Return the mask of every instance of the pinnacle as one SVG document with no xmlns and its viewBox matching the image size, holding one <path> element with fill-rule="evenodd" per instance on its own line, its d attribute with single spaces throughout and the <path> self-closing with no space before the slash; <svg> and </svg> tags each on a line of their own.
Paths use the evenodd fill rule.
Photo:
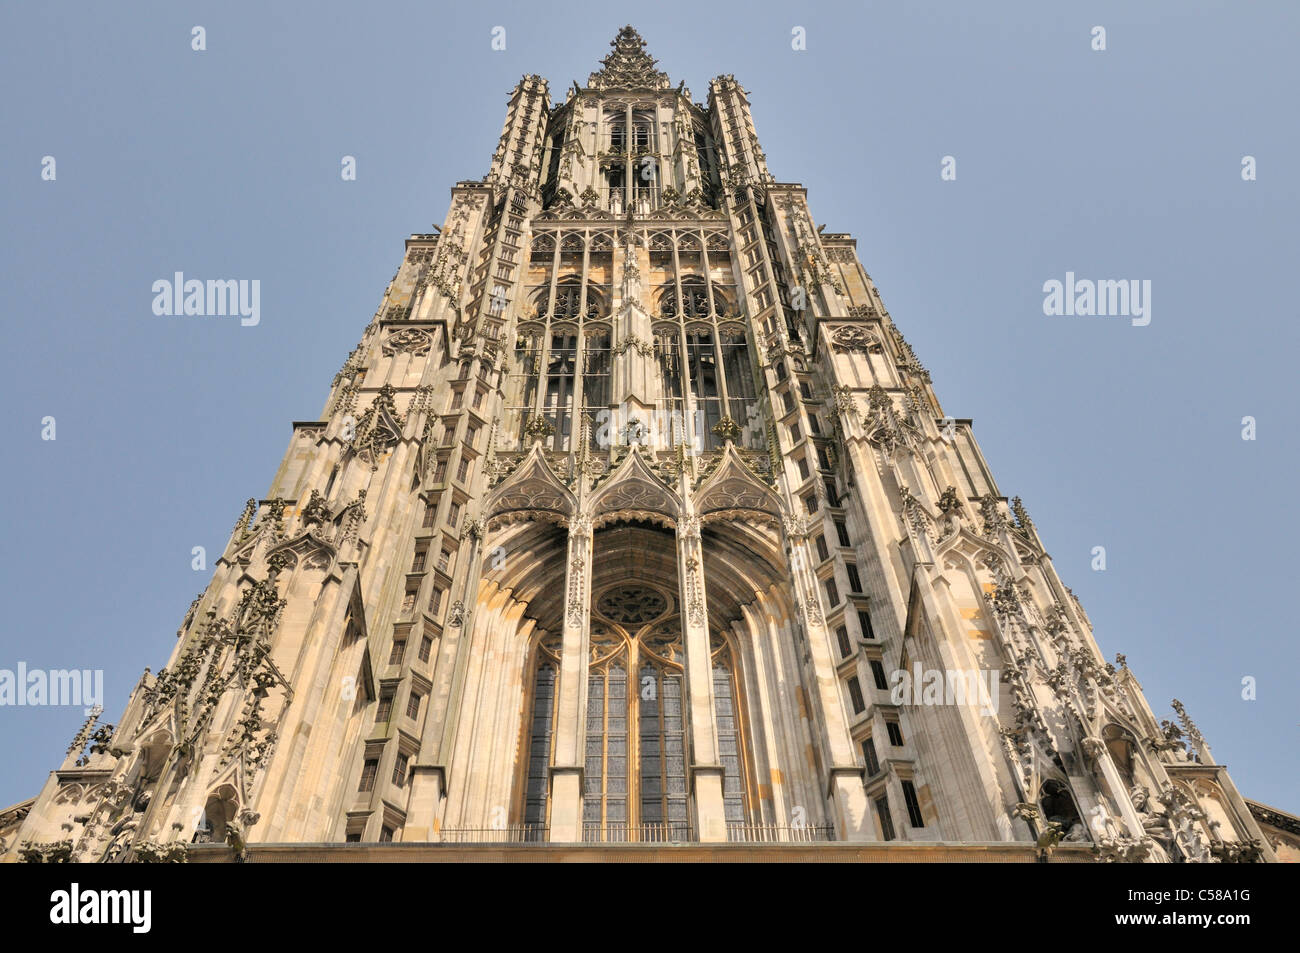
<svg viewBox="0 0 1300 953">
<path fill-rule="evenodd" d="M 634 27 L 625 24 L 610 43 L 612 50 L 601 62 L 601 69 L 590 76 L 588 85 L 594 88 L 667 88 L 670 84 L 667 75 L 655 68 L 657 61 L 647 53 L 645 41 Z"/>
</svg>

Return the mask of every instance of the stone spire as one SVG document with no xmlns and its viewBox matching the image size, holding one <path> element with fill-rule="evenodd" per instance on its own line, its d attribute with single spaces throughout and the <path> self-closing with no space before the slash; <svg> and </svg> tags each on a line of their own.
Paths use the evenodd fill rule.
<svg viewBox="0 0 1300 953">
<path fill-rule="evenodd" d="M 668 76 L 655 68 L 657 61 L 646 52 L 644 38 L 630 25 L 622 28 L 610 45 L 614 50 L 601 61 L 602 69 L 589 75 L 588 86 L 595 89 L 630 89 L 639 88 L 666 89 L 671 85 Z"/>
</svg>

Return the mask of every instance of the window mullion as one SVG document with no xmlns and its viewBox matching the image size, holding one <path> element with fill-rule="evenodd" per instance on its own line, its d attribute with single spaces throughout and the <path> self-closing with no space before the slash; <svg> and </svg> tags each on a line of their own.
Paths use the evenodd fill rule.
<svg viewBox="0 0 1300 953">
<path fill-rule="evenodd" d="M 572 433 L 570 445 L 571 450 L 576 449 L 572 441 L 581 438 L 582 428 L 582 409 L 585 389 L 583 377 L 586 362 L 585 345 L 585 330 L 587 291 L 589 276 L 590 248 L 590 232 L 584 231 L 584 245 L 578 309 L 578 329 L 576 342 L 574 368 L 573 407 L 571 417 L 574 422 L 571 426 Z"/>
<path fill-rule="evenodd" d="M 730 410 L 729 391 L 727 385 L 726 366 L 722 349 L 722 335 L 715 321 L 713 328 L 713 345 L 715 353 L 716 370 L 715 375 L 718 384 L 719 398 L 721 403 L 722 415 L 730 417 Z"/>
<path fill-rule="evenodd" d="M 683 427 L 685 431 L 688 419 L 690 432 L 694 439 L 700 440 L 700 449 L 704 448 L 703 438 L 695 432 L 696 416 L 695 397 L 692 385 L 692 356 L 685 329 L 685 321 L 680 312 L 677 318 L 678 325 L 679 349 L 680 358 L 678 371 L 683 402 Z"/>
<path fill-rule="evenodd" d="M 714 316 L 718 314 L 711 281 L 711 270 L 707 246 L 708 242 L 705 234 L 699 233 L 701 260 L 706 286 L 706 291 L 708 298 L 710 314 Z"/>
</svg>

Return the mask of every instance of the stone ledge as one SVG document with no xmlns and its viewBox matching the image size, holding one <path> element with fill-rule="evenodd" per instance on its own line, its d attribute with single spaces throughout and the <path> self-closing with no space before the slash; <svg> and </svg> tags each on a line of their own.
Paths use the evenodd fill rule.
<svg viewBox="0 0 1300 953">
<path fill-rule="evenodd" d="M 1038 859 L 1034 845 L 1026 843 L 969 844 L 932 842 L 881 844 L 847 843 L 797 844 L 460 844 L 438 843 L 291 844 L 250 844 L 245 862 L 258 863 L 565 863 L 575 862 L 700 863 L 718 862 L 731 863 L 781 862 L 792 863 L 1033 863 Z M 189 850 L 190 863 L 214 863 L 231 862 L 231 851 L 220 845 L 196 845 Z M 1062 845 L 1053 852 L 1050 863 L 1087 863 L 1095 861 L 1089 845 Z"/>
</svg>

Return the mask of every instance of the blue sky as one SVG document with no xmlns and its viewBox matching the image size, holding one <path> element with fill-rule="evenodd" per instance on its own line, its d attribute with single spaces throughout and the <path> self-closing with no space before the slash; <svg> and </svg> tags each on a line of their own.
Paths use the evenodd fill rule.
<svg viewBox="0 0 1300 953">
<path fill-rule="evenodd" d="M 930 371 L 947 413 L 970 418 L 1003 493 L 1022 496 L 1061 574 L 1085 605 L 1107 658 L 1124 651 L 1159 718 L 1180 697 L 1245 795 L 1296 812 L 1296 636 L 1284 614 L 1296 573 L 1285 552 L 1298 523 L 1291 481 L 1300 461 L 1295 434 L 1300 130 L 1294 121 L 1300 8 L 1286 3 L 1087 3 L 645 4 L 232 3 L 8 4 L 0 14 L 0 266 L 9 358 L 3 388 L 0 667 L 104 669 L 106 720 L 115 721 L 144 666 L 161 667 L 246 498 L 264 495 L 296 421 L 318 417 L 330 382 L 372 315 L 409 235 L 443 219 L 453 182 L 486 173 L 512 86 L 524 72 L 547 76 L 556 95 L 594 69 L 618 28 L 630 18 L 667 74 L 704 100 L 711 76 L 731 72 L 750 91 L 758 133 L 776 179 L 804 183 L 817 223 L 851 234 L 891 313 Z M 36 793 L 83 720 L 72 708 L 0 708 L 0 807 Z M 174 273 L 261 280 L 261 321 L 153 315 L 151 284 Z M 1151 280 L 1153 320 L 1043 315 L 1043 284 L 1066 275 Z M 357 156 L 357 181 L 340 180 L 341 156 Z M 209 570 L 191 570 L 192 547 L 207 547 Z M 940 181 L 942 156 L 956 157 L 957 180 Z M 1257 158 L 1258 180 L 1241 180 L 1244 155 Z M 1241 440 L 1241 418 L 1256 417 L 1257 440 Z M 1093 26 L 1107 28 L 1107 50 L 1091 50 Z M 1093 546 L 1106 547 L 1106 571 L 1090 569 Z M 205 27 L 207 50 L 191 50 L 192 26 Z M 44 416 L 56 417 L 57 440 L 40 439 Z M 807 50 L 791 50 L 792 27 L 806 29 Z M 55 156 L 57 179 L 40 178 L 45 155 Z M 490 49 L 496 25 L 506 27 L 506 50 Z M 1245 676 L 1257 679 L 1257 699 L 1242 700 Z"/>
</svg>

